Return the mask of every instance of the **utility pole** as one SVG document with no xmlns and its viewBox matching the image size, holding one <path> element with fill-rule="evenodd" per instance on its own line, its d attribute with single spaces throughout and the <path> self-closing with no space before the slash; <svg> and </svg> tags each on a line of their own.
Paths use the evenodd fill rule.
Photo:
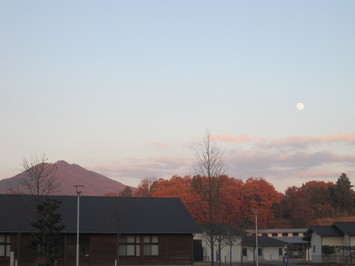
<svg viewBox="0 0 355 266">
<path fill-rule="evenodd" d="M 258 251 L 258 213 L 259 212 L 255 211 L 255 238 L 256 236 L 255 240 L 256 242 L 255 241 L 256 245 L 256 266 L 259 266 Z"/>
<path fill-rule="evenodd" d="M 85 185 L 74 185 L 75 189 L 76 189 L 77 199 L 77 227 L 76 244 L 76 266 L 79 266 L 79 228 L 80 222 L 79 224 L 80 216 L 80 195 L 84 186 Z"/>
</svg>

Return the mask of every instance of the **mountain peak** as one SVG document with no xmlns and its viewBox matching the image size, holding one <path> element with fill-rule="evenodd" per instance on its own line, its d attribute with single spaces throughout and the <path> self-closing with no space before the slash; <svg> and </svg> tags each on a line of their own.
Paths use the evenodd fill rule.
<svg viewBox="0 0 355 266">
<path fill-rule="evenodd" d="M 60 160 L 53 164 L 57 167 L 55 175 L 57 180 L 60 185 L 57 190 L 54 194 L 59 195 L 75 195 L 75 190 L 74 185 L 80 184 L 85 186 L 82 192 L 83 195 L 92 196 L 102 196 L 105 194 L 110 192 L 117 193 L 121 192 L 126 186 L 126 185 L 95 172 L 87 170 L 79 165 L 75 164 L 71 164 L 63 160 Z M 21 180 L 26 177 L 26 173 L 24 172 L 10 178 L 0 180 L 0 193 L 7 193 L 12 190 L 20 190 Z"/>
<path fill-rule="evenodd" d="M 53 164 L 60 165 L 64 165 L 62 166 L 71 165 L 69 163 L 63 160 L 60 160 L 58 161 Z"/>
</svg>

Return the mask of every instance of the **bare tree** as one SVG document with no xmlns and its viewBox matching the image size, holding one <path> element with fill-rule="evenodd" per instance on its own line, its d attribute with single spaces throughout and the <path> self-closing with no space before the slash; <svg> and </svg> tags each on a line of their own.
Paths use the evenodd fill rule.
<svg viewBox="0 0 355 266">
<path fill-rule="evenodd" d="M 225 173 L 225 167 L 223 157 L 224 157 L 224 153 L 217 143 L 213 138 L 211 134 L 207 130 L 207 132 L 203 139 L 197 144 L 195 148 L 196 164 L 194 165 L 194 169 L 195 175 L 204 176 L 209 178 L 218 177 Z"/>
<path fill-rule="evenodd" d="M 36 155 L 32 156 L 28 159 L 24 158 L 22 162 L 22 166 L 25 174 L 24 178 L 19 182 L 20 188 L 25 194 L 33 195 L 32 199 L 35 201 L 36 207 L 36 212 L 37 220 L 30 224 L 38 230 L 36 239 L 37 251 L 39 262 L 49 265 L 53 264 L 57 253 L 56 249 L 57 239 L 56 234 L 64 228 L 61 226 L 56 226 L 60 219 L 60 214 L 56 214 L 55 211 L 61 205 L 60 201 L 50 199 L 42 196 L 46 196 L 56 191 L 60 184 L 57 180 L 56 173 L 57 168 L 54 164 L 48 163 L 44 153 L 40 158 Z M 19 249 L 21 240 L 21 233 L 19 230 L 18 235 L 18 249 Z M 19 260 L 19 251 L 18 252 L 17 256 Z"/>
<path fill-rule="evenodd" d="M 37 155 L 31 156 L 29 160 L 25 158 L 23 160 L 22 165 L 24 169 L 26 174 L 25 178 L 21 180 L 21 185 L 25 190 L 29 194 L 39 196 L 48 195 L 56 191 L 60 184 L 56 178 L 56 173 L 57 167 L 51 163 L 47 163 L 47 159 L 43 153 L 42 158 L 38 158 Z"/>
<path fill-rule="evenodd" d="M 196 158 L 196 163 L 194 167 L 195 176 L 193 178 L 193 191 L 201 196 L 202 200 L 206 202 L 208 207 L 206 218 L 208 223 L 207 225 L 208 241 L 211 251 L 211 265 L 214 265 L 214 246 L 216 241 L 216 237 L 218 221 L 218 214 L 220 203 L 220 197 L 222 181 L 219 177 L 224 174 L 225 170 L 223 159 L 223 152 L 212 137 L 208 131 L 204 137 L 195 148 Z"/>
<path fill-rule="evenodd" d="M 222 256 L 221 258 L 222 250 L 223 248 L 227 246 L 228 246 L 229 243 L 227 241 L 228 233 L 229 229 L 228 226 L 227 226 L 223 224 L 218 224 L 217 227 L 216 236 L 218 260 L 218 265 L 221 266 L 222 262 Z"/>
<path fill-rule="evenodd" d="M 227 244 L 229 247 L 229 265 L 232 266 L 233 262 L 232 263 L 233 257 L 233 246 L 242 246 L 242 241 L 244 236 L 244 232 L 239 232 L 229 228 L 226 235 L 225 240 Z"/>
</svg>

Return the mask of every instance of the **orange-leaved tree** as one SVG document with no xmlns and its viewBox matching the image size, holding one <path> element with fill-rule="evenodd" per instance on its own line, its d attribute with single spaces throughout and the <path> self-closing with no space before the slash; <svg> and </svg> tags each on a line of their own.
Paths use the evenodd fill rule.
<svg viewBox="0 0 355 266">
<path fill-rule="evenodd" d="M 151 195 L 154 197 L 176 197 L 181 199 L 190 213 L 198 223 L 204 223 L 204 214 L 206 211 L 207 206 L 201 200 L 200 196 L 193 193 L 191 188 L 192 180 L 190 176 L 181 177 L 177 176 L 174 176 L 167 180 L 161 179 L 158 180 L 157 190 Z"/>
<path fill-rule="evenodd" d="M 261 228 L 269 228 L 272 226 L 275 219 L 275 214 L 273 208 L 274 204 L 280 204 L 282 198 L 282 194 L 276 191 L 273 185 L 268 182 L 262 178 L 250 178 L 246 180 L 243 186 L 244 197 L 243 208 L 243 215 L 247 224 L 244 225 L 248 227 L 254 223 L 254 216 L 256 211 L 258 214 L 258 226 Z"/>
</svg>

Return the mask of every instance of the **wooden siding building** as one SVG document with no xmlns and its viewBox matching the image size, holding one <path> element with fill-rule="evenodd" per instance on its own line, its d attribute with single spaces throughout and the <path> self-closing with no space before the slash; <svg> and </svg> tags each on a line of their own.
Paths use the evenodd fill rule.
<svg viewBox="0 0 355 266">
<path fill-rule="evenodd" d="M 135 198 L 113 197 L 90 197 L 80 196 L 80 266 L 114 265 L 118 253 L 119 265 L 193 265 L 193 234 L 198 231 L 196 224 L 181 201 L 175 198 Z M 36 252 L 32 245 L 33 235 L 37 230 L 30 224 L 36 221 L 35 207 L 36 203 L 36 197 L 27 195 L 0 195 L 0 211 L 1 215 L 0 224 L 0 266 L 9 266 L 11 252 L 19 266 L 29 266 L 38 264 Z M 77 196 L 49 196 L 49 198 L 59 200 L 63 203 L 58 210 L 62 218 L 61 223 L 66 227 L 61 231 L 58 249 L 59 258 L 57 262 L 57 266 L 68 266 L 75 265 L 76 245 Z"/>
</svg>

